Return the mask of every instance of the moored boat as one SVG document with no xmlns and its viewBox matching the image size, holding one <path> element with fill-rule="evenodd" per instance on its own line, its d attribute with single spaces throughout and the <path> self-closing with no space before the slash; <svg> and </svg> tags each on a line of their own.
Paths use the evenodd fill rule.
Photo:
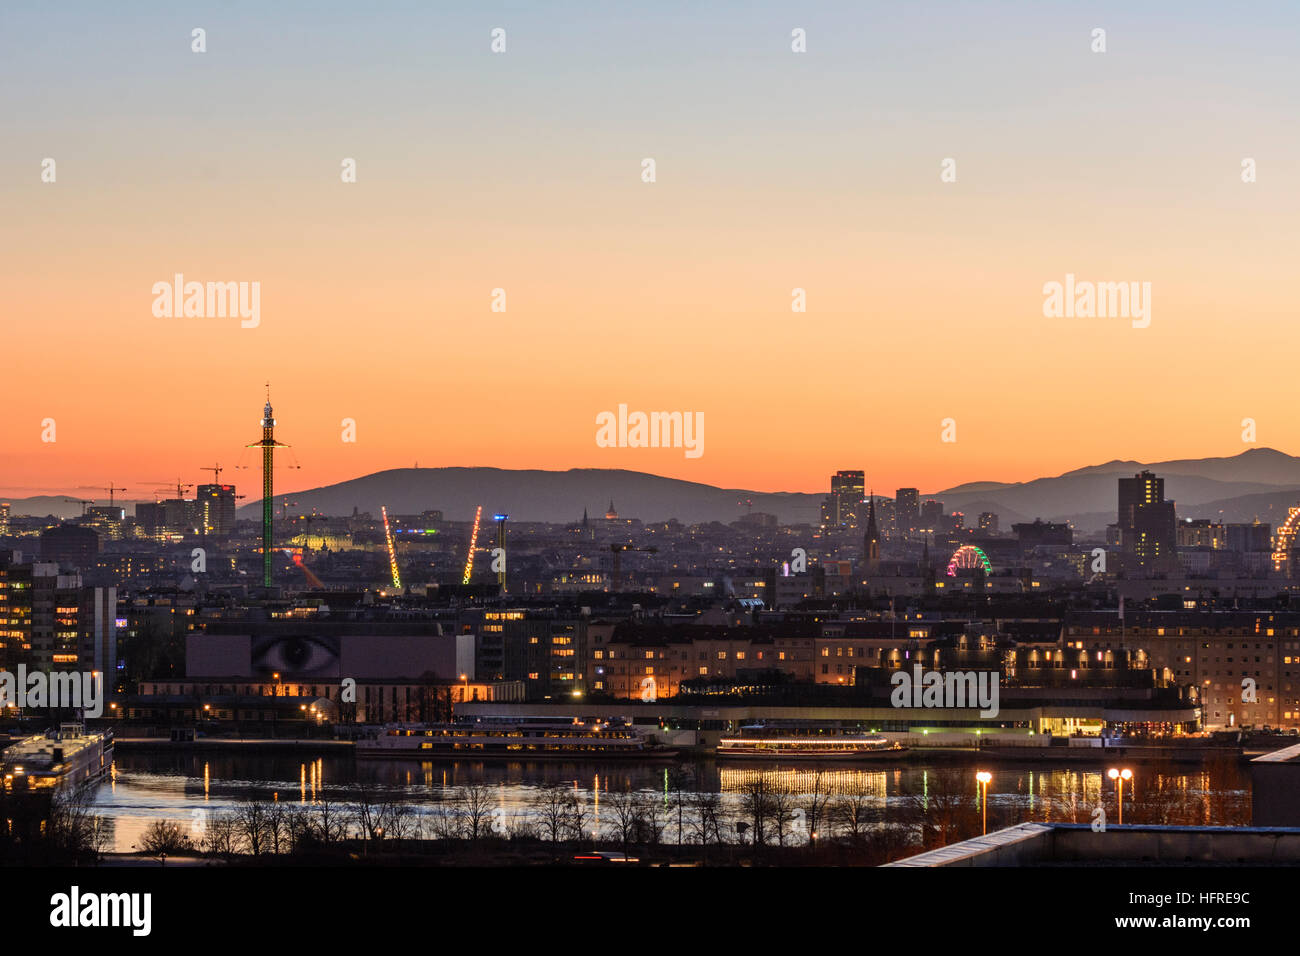
<svg viewBox="0 0 1300 956">
<path fill-rule="evenodd" d="M 7 747 L 0 756 L 0 783 L 5 791 L 15 794 L 51 794 L 62 791 L 76 791 L 97 783 L 111 769 L 113 750 L 112 730 L 88 734 L 80 723 L 64 723 L 58 730 L 26 738 Z"/>
<path fill-rule="evenodd" d="M 552 758 L 613 759 L 669 759 L 678 756 L 678 750 L 659 745 L 648 735 L 629 724 L 606 721 L 496 721 L 481 719 L 476 721 L 438 724 L 389 724 L 356 741 L 356 756 L 369 758 L 446 759 L 513 759 Z"/>
<path fill-rule="evenodd" d="M 840 734 L 816 735 L 792 735 L 762 732 L 719 740 L 716 751 L 717 757 L 725 759 L 775 760 L 855 761 L 892 758 L 904 752 L 908 749 L 879 735 Z"/>
</svg>

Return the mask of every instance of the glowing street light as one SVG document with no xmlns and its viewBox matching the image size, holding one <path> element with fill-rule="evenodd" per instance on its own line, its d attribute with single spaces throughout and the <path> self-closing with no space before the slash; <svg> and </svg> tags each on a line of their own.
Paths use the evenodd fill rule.
<svg viewBox="0 0 1300 956">
<path fill-rule="evenodd" d="M 1118 815 L 1118 823 L 1122 825 L 1122 799 L 1124 781 L 1132 779 L 1133 774 L 1131 769 L 1125 768 L 1121 770 L 1116 768 L 1110 768 L 1106 774 L 1110 779 L 1115 781 L 1117 789 Z"/>
<path fill-rule="evenodd" d="M 992 778 L 991 772 L 983 771 L 979 771 L 976 775 L 980 790 L 981 796 L 982 820 L 982 833 L 987 835 L 987 787 Z"/>
</svg>

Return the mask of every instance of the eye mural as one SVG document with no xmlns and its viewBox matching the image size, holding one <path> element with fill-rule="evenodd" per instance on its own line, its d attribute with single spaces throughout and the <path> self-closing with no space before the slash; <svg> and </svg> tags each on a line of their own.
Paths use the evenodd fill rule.
<svg viewBox="0 0 1300 956">
<path fill-rule="evenodd" d="M 282 679 L 295 679 L 337 677 L 339 673 L 340 644 L 336 637 L 320 637 L 304 634 L 254 639 L 251 657 L 253 672 L 266 678 L 278 673 Z"/>
</svg>

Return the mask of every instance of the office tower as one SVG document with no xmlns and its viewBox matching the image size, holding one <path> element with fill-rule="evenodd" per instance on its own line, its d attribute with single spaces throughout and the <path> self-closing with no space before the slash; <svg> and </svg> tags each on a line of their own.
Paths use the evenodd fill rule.
<svg viewBox="0 0 1300 956">
<path fill-rule="evenodd" d="M 202 534 L 219 538 L 228 537 L 232 532 L 235 521 L 235 486 L 228 484 L 205 484 L 197 486 L 196 497 L 200 522 L 199 527 Z"/>
<path fill-rule="evenodd" d="M 865 473 L 859 470 L 841 470 L 831 477 L 831 492 L 822 502 L 822 527 L 857 529 L 862 505 L 865 495 Z"/>
<path fill-rule="evenodd" d="M 978 518 L 978 527 L 981 533 L 997 535 L 999 531 L 999 519 L 997 514 L 990 512 L 981 512 Z"/>
<path fill-rule="evenodd" d="M 0 502 L 0 536 L 8 535 L 9 531 L 10 503 L 6 502 Z"/>
<path fill-rule="evenodd" d="M 895 501 L 895 521 L 897 529 L 901 536 L 919 527 L 919 491 L 915 488 L 900 488 L 896 490 Z"/>
<path fill-rule="evenodd" d="M 1172 569 L 1177 567 L 1175 502 L 1164 500 L 1164 481 L 1147 470 L 1131 478 L 1118 478 L 1118 522 L 1120 526 L 1123 552 L 1135 556 L 1138 565 L 1147 568 Z"/>
<path fill-rule="evenodd" d="M 115 540 L 122 538 L 122 530 L 125 519 L 125 509 L 120 506 L 91 506 L 87 508 L 80 523 L 85 527 L 92 528 L 104 539 Z"/>
<path fill-rule="evenodd" d="M 1271 524 L 1256 521 L 1252 523 L 1239 523 L 1227 524 L 1225 529 L 1228 550 L 1239 552 L 1266 552 L 1271 550 Z"/>
<path fill-rule="evenodd" d="M 919 528 L 931 531 L 938 530 L 948 526 L 944 519 L 943 502 L 932 499 L 928 499 L 920 505 Z"/>
</svg>

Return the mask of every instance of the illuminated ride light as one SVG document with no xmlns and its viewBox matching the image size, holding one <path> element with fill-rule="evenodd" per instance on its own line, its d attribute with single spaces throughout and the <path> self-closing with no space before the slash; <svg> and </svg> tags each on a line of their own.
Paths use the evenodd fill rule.
<svg viewBox="0 0 1300 956">
<path fill-rule="evenodd" d="M 971 570 L 982 567 L 984 573 L 992 573 L 992 566 L 987 556 L 978 546 L 970 545 L 963 545 L 952 555 L 947 570 L 947 575 L 955 577 L 957 569 Z"/>
<path fill-rule="evenodd" d="M 390 560 L 390 567 L 393 586 L 398 589 L 402 588 L 398 565 L 395 555 L 394 543 L 386 510 L 386 506 L 381 506 L 381 510 L 387 547 Z"/>
<path fill-rule="evenodd" d="M 471 578 L 475 551 L 480 525 L 482 506 L 480 505 L 476 510 L 468 552 L 467 559 L 464 570 L 462 582 L 463 585 L 469 585 Z"/>
</svg>

